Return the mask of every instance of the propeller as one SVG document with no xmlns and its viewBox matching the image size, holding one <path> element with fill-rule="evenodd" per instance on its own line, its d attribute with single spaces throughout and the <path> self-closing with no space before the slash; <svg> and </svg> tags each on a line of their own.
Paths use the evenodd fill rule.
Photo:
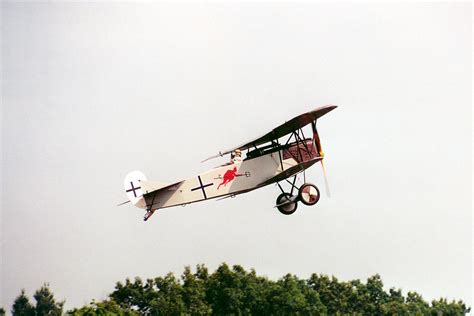
<svg viewBox="0 0 474 316">
<path fill-rule="evenodd" d="M 316 121 L 312 121 L 313 135 L 313 146 L 314 144 L 321 158 L 322 158 L 320 162 L 321 162 L 322 169 L 325 183 L 325 187 L 327 196 L 329 197 L 331 196 L 327 176 L 326 170 L 324 162 L 324 152 L 323 152 L 318 133 L 317 132 L 316 125 Z"/>
<path fill-rule="evenodd" d="M 328 197 L 331 197 L 329 186 L 329 184 L 327 178 L 326 168 L 325 167 L 324 160 L 325 159 L 321 160 L 321 164 L 323 172 L 325 183 L 326 192 Z"/>
</svg>

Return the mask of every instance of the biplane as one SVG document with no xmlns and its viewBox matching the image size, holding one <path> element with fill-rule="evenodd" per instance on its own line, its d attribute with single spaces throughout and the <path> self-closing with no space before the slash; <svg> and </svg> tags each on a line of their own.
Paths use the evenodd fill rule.
<svg viewBox="0 0 474 316">
<path fill-rule="evenodd" d="M 287 215 L 293 214 L 297 210 L 298 202 L 311 206 L 316 204 L 320 198 L 320 191 L 316 185 L 306 182 L 305 170 L 320 161 L 323 171 L 327 193 L 329 194 L 324 163 L 324 154 L 316 126 L 317 120 L 338 106 L 328 105 L 300 115 L 284 123 L 262 136 L 238 146 L 223 151 L 202 161 L 230 155 L 231 161 L 185 180 L 169 184 L 147 180 L 144 174 L 139 171 L 133 171 L 126 175 L 124 182 L 125 191 L 129 200 L 121 204 L 130 202 L 136 206 L 145 210 L 144 221 L 148 220 L 156 210 L 176 206 L 213 199 L 231 197 L 276 183 L 282 193 L 277 197 L 275 206 L 282 214 Z M 303 130 L 307 125 L 311 126 L 312 137 L 306 137 Z M 301 172 L 304 177 L 303 184 L 298 187 L 296 183 L 297 177 Z M 289 185 L 290 189 L 285 191 L 281 184 Z"/>
</svg>

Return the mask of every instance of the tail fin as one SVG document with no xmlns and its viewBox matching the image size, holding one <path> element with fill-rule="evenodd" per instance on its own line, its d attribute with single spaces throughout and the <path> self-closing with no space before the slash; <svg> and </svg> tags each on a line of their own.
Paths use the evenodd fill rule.
<svg viewBox="0 0 474 316">
<path fill-rule="evenodd" d="M 132 171 L 126 175 L 124 182 L 124 186 L 127 196 L 131 203 L 140 208 L 146 208 L 146 204 L 143 195 L 142 187 L 141 182 L 146 180 L 146 176 L 142 172 L 138 171 Z"/>
</svg>

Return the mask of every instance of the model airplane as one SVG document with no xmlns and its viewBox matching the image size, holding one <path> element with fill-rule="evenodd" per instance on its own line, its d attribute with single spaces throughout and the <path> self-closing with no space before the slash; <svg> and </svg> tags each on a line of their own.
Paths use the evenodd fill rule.
<svg viewBox="0 0 474 316">
<path fill-rule="evenodd" d="M 306 183 L 305 170 L 317 162 L 321 162 L 324 174 L 328 194 L 326 175 L 323 161 L 324 156 L 316 126 L 316 120 L 337 107 L 333 105 L 328 105 L 300 115 L 281 125 L 264 135 L 244 144 L 222 152 L 206 160 L 230 154 L 232 158 L 230 162 L 188 179 L 170 184 L 148 181 L 143 173 L 139 171 L 130 172 L 125 178 L 124 183 L 126 193 L 129 200 L 121 204 L 130 202 L 136 206 L 146 210 L 145 221 L 158 209 L 187 204 L 217 198 L 231 197 L 257 189 L 276 182 L 282 193 L 278 197 L 275 205 L 282 214 L 289 215 L 295 212 L 299 201 L 306 205 L 314 205 L 319 201 L 320 191 L 314 184 Z M 312 130 L 312 138 L 306 138 L 303 132 L 303 128 L 311 124 Z M 297 176 L 301 171 L 304 175 L 304 182 L 299 188 L 295 185 Z M 284 181 L 291 185 L 291 192 L 285 192 L 280 183 Z M 241 156 L 245 150 L 246 158 Z M 285 136 L 287 141 L 281 141 Z M 292 176 L 294 181 L 289 180 Z M 296 188 L 297 193 L 293 194 Z"/>
</svg>

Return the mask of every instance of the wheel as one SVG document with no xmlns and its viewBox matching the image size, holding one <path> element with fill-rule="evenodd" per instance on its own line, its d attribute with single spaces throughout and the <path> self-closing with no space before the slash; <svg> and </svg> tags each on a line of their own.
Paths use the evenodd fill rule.
<svg viewBox="0 0 474 316">
<path fill-rule="evenodd" d="M 287 204 L 282 205 L 278 205 L 285 202 L 289 200 L 292 196 L 288 193 L 283 193 L 278 196 L 278 197 L 276 201 L 277 207 L 280 212 L 285 215 L 290 215 L 294 213 L 296 211 L 297 207 L 297 202 L 291 202 Z"/>
<path fill-rule="evenodd" d="M 318 188 L 313 184 L 309 183 L 304 183 L 300 188 L 298 194 L 299 200 L 304 204 L 310 206 L 314 205 L 319 201 L 320 197 L 320 192 Z"/>
</svg>

